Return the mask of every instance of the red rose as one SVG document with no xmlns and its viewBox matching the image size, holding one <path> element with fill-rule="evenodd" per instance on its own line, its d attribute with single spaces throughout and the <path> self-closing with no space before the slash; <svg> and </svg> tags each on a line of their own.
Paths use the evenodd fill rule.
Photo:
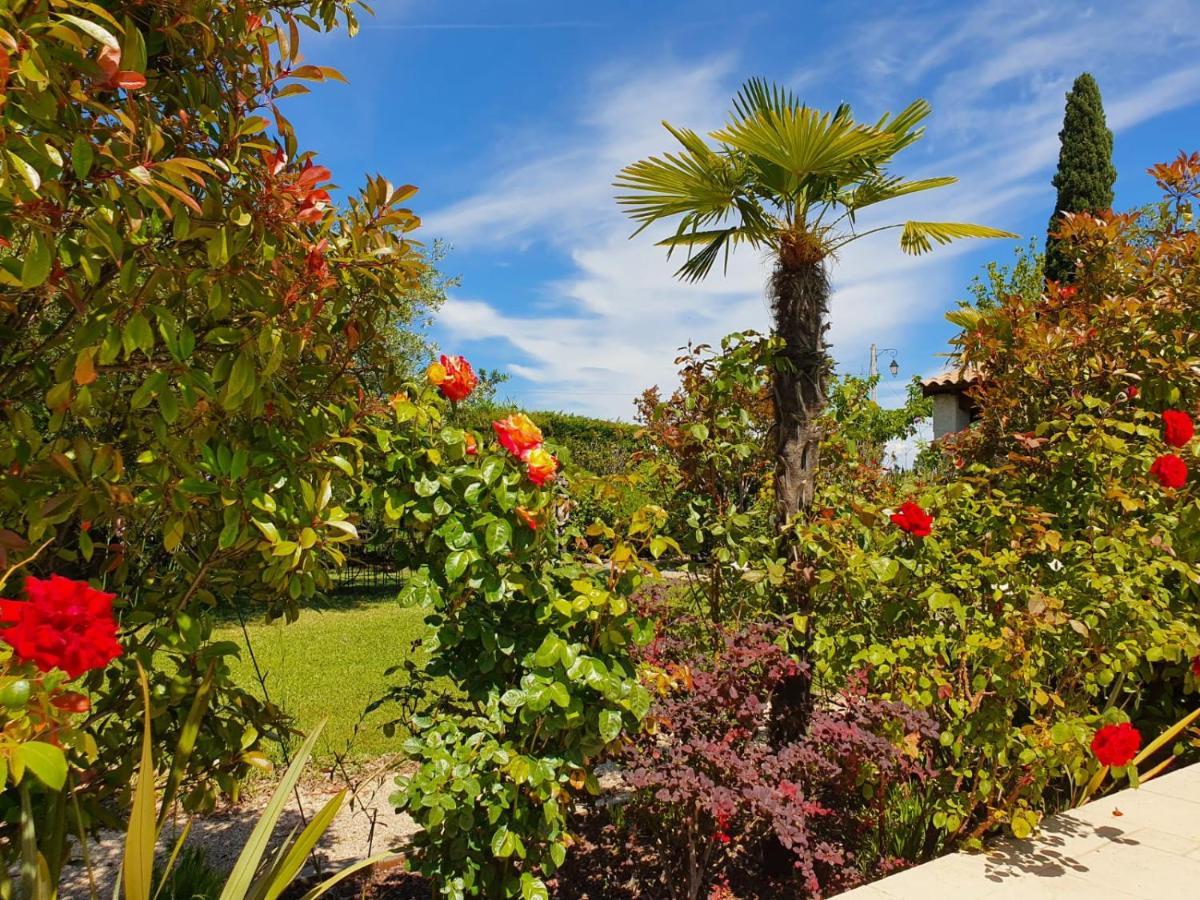
<svg viewBox="0 0 1200 900">
<path fill-rule="evenodd" d="M 1164 487 L 1170 489 L 1180 489 L 1186 484 L 1188 473 L 1187 467 L 1183 459 L 1174 454 L 1164 454 L 1156 459 L 1150 468 L 1150 472 L 1159 482 Z"/>
<path fill-rule="evenodd" d="M 915 502 L 909 501 L 901 505 L 897 511 L 890 516 L 891 521 L 898 526 L 901 530 L 918 538 L 923 538 L 930 535 L 933 517 Z"/>
<path fill-rule="evenodd" d="M 1198 678 L 1200 678 L 1200 654 L 1191 660 L 1191 672 Z"/>
<path fill-rule="evenodd" d="M 1167 410 L 1162 415 L 1163 420 L 1164 440 L 1168 445 L 1175 447 L 1183 447 L 1194 437 L 1194 422 L 1188 413 L 1177 410 Z"/>
<path fill-rule="evenodd" d="M 111 603 L 115 595 L 96 590 L 86 583 L 51 574 L 48 581 L 29 576 L 26 581 L 27 601 L 0 599 L 0 619 L 8 626 L 0 630 L 0 637 L 11 645 L 19 658 L 32 662 L 43 672 L 59 667 L 74 679 L 88 670 L 102 668 L 123 652 L 116 639 L 116 628 Z"/>
<path fill-rule="evenodd" d="M 456 403 L 466 399 L 479 382 L 469 362 L 463 356 L 449 357 L 442 355 L 439 363 L 432 363 L 426 373 L 429 381 L 438 387 L 443 396 Z"/>
<path fill-rule="evenodd" d="M 1106 725 L 1097 730 L 1091 743 L 1091 748 L 1096 758 L 1102 765 L 1118 767 L 1128 765 L 1136 755 L 1141 746 L 1142 739 L 1140 734 L 1130 723 L 1122 723 L 1118 725 Z"/>
<path fill-rule="evenodd" d="M 1139 388 L 1135 385 L 1130 385 L 1126 390 L 1127 397 L 1130 399 L 1133 399 L 1137 397 L 1139 392 Z"/>
</svg>

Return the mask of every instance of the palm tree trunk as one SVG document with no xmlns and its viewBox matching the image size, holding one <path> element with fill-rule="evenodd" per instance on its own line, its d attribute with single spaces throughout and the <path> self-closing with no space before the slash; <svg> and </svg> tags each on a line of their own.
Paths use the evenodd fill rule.
<svg viewBox="0 0 1200 900">
<path fill-rule="evenodd" d="M 830 287 L 825 264 L 821 259 L 792 261 L 781 259 L 773 272 L 770 285 L 776 334 L 786 342 L 783 353 L 788 365 L 777 367 L 773 377 L 773 395 L 776 430 L 775 500 L 776 527 L 785 555 L 792 561 L 780 612 L 786 616 L 808 613 L 808 590 L 801 573 L 795 543 L 790 538 L 785 527 L 793 518 L 806 512 L 813 500 L 821 434 L 818 421 L 826 403 L 826 389 L 831 367 L 825 344 Z M 811 711 L 811 681 L 807 665 L 805 671 L 780 683 L 773 698 L 772 733 L 777 741 L 795 740 L 805 732 Z M 793 650 L 803 665 L 809 662 L 808 634 L 793 634 Z"/>
<path fill-rule="evenodd" d="M 772 382 L 776 428 L 776 468 L 775 491 L 777 529 L 782 530 L 789 520 L 809 507 L 813 498 L 820 440 L 818 419 L 826 404 L 826 389 L 830 368 L 824 337 L 826 329 L 830 287 L 824 262 L 777 263 L 770 285 L 776 334 L 785 341 L 784 355 L 789 365 L 776 371 Z"/>
</svg>

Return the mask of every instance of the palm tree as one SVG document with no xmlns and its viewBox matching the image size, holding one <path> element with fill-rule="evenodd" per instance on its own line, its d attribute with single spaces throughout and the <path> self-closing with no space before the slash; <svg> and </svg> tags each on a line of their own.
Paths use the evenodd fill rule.
<svg viewBox="0 0 1200 900">
<path fill-rule="evenodd" d="M 902 250 L 917 255 L 958 238 L 1016 237 L 1008 232 L 972 224 L 912 221 L 857 231 L 858 212 L 886 200 L 954 183 L 952 176 L 908 181 L 886 171 L 896 154 L 923 136 L 919 123 L 931 112 L 927 102 L 918 99 L 896 116 L 885 115 L 874 125 L 856 123 L 845 103 L 830 115 L 802 105 L 791 92 L 756 78 L 746 83 L 734 99 L 729 124 L 709 136 L 718 143 L 715 149 L 695 132 L 663 123 L 682 149 L 630 164 L 618 175 L 619 201 L 640 225 L 635 234 L 659 220 L 679 219 L 675 234 L 659 242 L 670 253 L 685 246 L 689 256 L 676 275 L 687 281 L 701 281 L 738 243 L 770 251 L 774 263 L 769 285 L 775 332 L 787 345 L 772 377 L 776 433 L 776 519 L 779 530 L 812 502 L 820 436 L 816 421 L 826 403 L 825 384 L 831 367 L 825 345 L 830 288 L 827 262 L 848 243 L 880 231 L 899 227 Z"/>
</svg>

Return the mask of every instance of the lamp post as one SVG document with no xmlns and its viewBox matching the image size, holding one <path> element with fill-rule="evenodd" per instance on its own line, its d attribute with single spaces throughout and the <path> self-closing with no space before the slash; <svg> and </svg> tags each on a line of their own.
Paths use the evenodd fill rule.
<svg viewBox="0 0 1200 900">
<path fill-rule="evenodd" d="M 890 354 L 892 358 L 891 362 L 888 367 L 893 378 L 898 376 L 899 370 L 899 365 L 896 357 L 898 352 L 895 348 L 879 348 L 873 343 L 870 348 L 870 358 L 869 377 L 874 378 L 879 375 L 878 366 L 878 354 L 883 353 Z M 871 398 L 873 402 L 877 402 L 877 387 L 873 384 L 871 390 Z"/>
</svg>

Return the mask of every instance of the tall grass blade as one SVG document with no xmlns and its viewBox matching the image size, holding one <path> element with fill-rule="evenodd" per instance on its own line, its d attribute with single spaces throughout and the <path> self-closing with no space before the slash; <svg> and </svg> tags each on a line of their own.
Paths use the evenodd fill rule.
<svg viewBox="0 0 1200 900">
<path fill-rule="evenodd" d="M 126 837 L 123 865 L 123 878 L 126 900 L 151 900 L 154 852 L 157 839 L 157 828 L 155 804 L 155 776 L 152 754 L 152 735 L 150 711 L 150 694 L 146 675 L 139 662 L 138 669 L 143 699 L 143 735 L 141 759 L 135 783 L 130 820 Z"/>
<path fill-rule="evenodd" d="M 248 894 L 268 843 L 284 807 L 288 795 L 295 785 L 327 720 L 323 719 L 313 730 L 302 746 L 275 790 L 243 849 L 218 900 L 241 900 Z"/>
</svg>

